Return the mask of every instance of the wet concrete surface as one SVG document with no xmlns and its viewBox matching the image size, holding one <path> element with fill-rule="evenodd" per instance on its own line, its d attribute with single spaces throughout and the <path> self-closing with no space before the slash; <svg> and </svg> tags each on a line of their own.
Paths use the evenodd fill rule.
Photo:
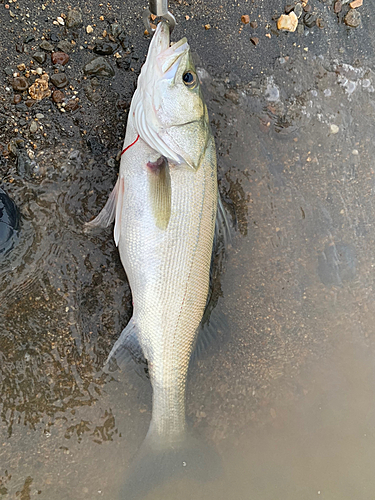
<svg viewBox="0 0 375 500">
<path fill-rule="evenodd" d="M 358 9 L 363 20 L 360 28 L 347 28 L 328 2 L 310 2 L 323 27 L 304 28 L 303 34 L 277 32 L 273 16 L 285 11 L 282 1 L 232 4 L 214 2 L 172 3 L 171 9 L 179 21 L 173 39 L 186 35 L 196 55 L 217 146 L 220 191 L 233 220 L 233 241 L 221 282 L 220 309 L 225 312 L 228 328 L 190 368 L 187 409 L 190 426 L 219 450 L 224 464 L 223 479 L 215 485 L 178 485 L 187 498 L 287 498 L 368 499 L 375 495 L 371 466 L 374 460 L 374 262 L 374 89 L 375 85 L 371 2 Z M 126 373 L 104 376 L 100 370 L 114 342 L 131 315 L 131 295 L 110 230 L 86 234 L 82 224 L 94 216 L 103 205 L 115 181 L 130 99 L 150 41 L 143 34 L 142 5 L 85 3 L 81 6 L 82 26 L 70 29 L 52 22 L 69 11 L 67 2 L 20 3 L 0 3 L 0 21 L 9 29 L 0 31 L 2 67 L 0 74 L 0 184 L 21 210 L 21 228 L 14 248 L 0 257 L 0 388 L 1 400 L 0 497 L 28 499 L 118 498 L 125 470 L 147 433 L 151 408 L 151 387 L 133 366 Z M 43 65 L 32 59 L 44 37 L 55 47 L 63 39 L 72 45 L 64 72 L 71 83 L 62 90 L 64 107 L 49 96 L 26 107 L 28 92 L 13 92 L 11 74 L 41 67 L 51 77 L 54 71 L 48 51 Z M 84 74 L 83 67 L 96 56 L 94 47 L 104 30 L 115 33 L 113 42 L 120 57 L 104 56 L 116 74 L 110 78 Z M 152 497 L 175 498 L 177 485 L 172 483 Z M 243 13 L 259 23 L 257 29 L 240 23 Z M 78 108 L 64 110 L 69 102 L 78 98 Z M 260 39 L 256 47 L 249 40 L 255 35 Z M 14 94 L 21 95 L 21 103 L 14 104 Z"/>
</svg>

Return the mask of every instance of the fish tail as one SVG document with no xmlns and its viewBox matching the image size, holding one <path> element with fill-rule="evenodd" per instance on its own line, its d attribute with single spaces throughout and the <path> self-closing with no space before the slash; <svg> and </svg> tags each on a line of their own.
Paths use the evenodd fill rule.
<svg viewBox="0 0 375 500">
<path fill-rule="evenodd" d="M 120 495 L 121 500 L 136 500 L 146 498 L 150 492 L 153 498 L 159 498 L 158 492 L 162 495 L 172 485 L 174 493 L 174 498 L 180 498 L 175 489 L 179 484 L 189 484 L 190 493 L 196 484 L 198 489 L 203 482 L 212 481 L 221 476 L 222 472 L 221 458 L 216 451 L 206 443 L 187 433 L 183 433 L 179 438 L 170 442 L 153 432 L 151 427 L 140 449 L 128 470 L 125 482 Z"/>
</svg>

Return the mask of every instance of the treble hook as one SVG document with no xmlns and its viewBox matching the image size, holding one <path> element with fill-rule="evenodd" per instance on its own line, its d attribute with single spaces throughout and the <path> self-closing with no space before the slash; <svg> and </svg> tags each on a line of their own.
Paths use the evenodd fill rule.
<svg viewBox="0 0 375 500">
<path fill-rule="evenodd" d="M 149 8 L 144 11 L 143 16 L 143 21 L 146 28 L 149 33 L 153 31 L 151 26 L 150 19 L 152 15 L 157 17 L 161 17 L 168 22 L 171 33 L 176 25 L 176 20 L 174 16 L 169 12 L 168 7 L 168 0 L 149 0 Z"/>
</svg>

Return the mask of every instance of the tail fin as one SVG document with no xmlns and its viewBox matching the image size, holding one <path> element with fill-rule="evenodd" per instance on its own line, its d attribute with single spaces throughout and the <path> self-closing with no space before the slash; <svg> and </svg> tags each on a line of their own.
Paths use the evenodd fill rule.
<svg viewBox="0 0 375 500">
<path fill-rule="evenodd" d="M 195 482 L 198 486 L 203 482 L 212 481 L 220 477 L 222 470 L 221 459 L 216 451 L 207 444 L 188 434 L 184 435 L 179 441 L 165 444 L 160 437 L 155 439 L 149 432 L 128 471 L 124 485 L 121 490 L 120 500 L 138 500 L 148 498 L 159 498 L 158 492 L 160 492 L 160 498 L 165 498 L 165 490 L 172 486 L 174 491 L 173 498 L 181 498 L 180 490 L 177 493 L 178 485 L 189 483 L 190 494 Z M 188 498 L 183 495 L 183 499 Z"/>
</svg>

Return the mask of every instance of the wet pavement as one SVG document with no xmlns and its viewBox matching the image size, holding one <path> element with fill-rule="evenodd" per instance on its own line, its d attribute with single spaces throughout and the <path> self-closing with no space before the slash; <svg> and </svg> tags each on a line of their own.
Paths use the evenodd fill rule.
<svg viewBox="0 0 375 500">
<path fill-rule="evenodd" d="M 219 307 L 225 313 L 228 327 L 191 367 L 188 388 L 188 418 L 193 430 L 218 448 L 225 466 L 222 480 L 215 485 L 179 485 L 187 498 L 315 499 L 373 498 L 375 364 L 374 360 L 374 185 L 375 84 L 371 2 L 360 7 L 361 25 L 353 29 L 341 22 L 349 7 L 336 15 L 331 2 L 308 2 L 321 25 L 291 33 L 279 33 L 275 21 L 284 11 L 284 2 L 262 2 L 170 4 L 178 23 L 173 39 L 186 35 L 196 55 L 217 146 L 220 193 L 232 217 L 233 239 L 225 270 L 216 286 L 220 292 Z M 2 68 L 0 72 L 0 185 L 19 207 L 22 219 L 12 249 L 0 254 L 0 496 L 5 499 L 117 499 L 125 471 L 147 432 L 151 408 L 151 386 L 134 365 L 125 373 L 106 376 L 100 371 L 107 354 L 131 315 L 131 296 L 110 229 L 86 234 L 82 224 L 98 213 L 114 184 L 130 100 L 150 40 L 142 34 L 141 5 L 85 3 L 81 5 L 82 25 L 66 29 L 67 2 L 0 2 L 0 21 L 9 29 L 0 31 Z M 49 74 L 48 89 L 57 90 L 50 82 L 54 74 L 66 74 L 69 85 L 29 106 L 28 91 L 13 91 L 13 73 L 32 82 L 44 74 Z M 69 62 L 53 67 L 50 52 L 39 47 L 45 40 L 56 49 L 61 40 L 69 42 Z M 84 72 L 85 64 L 101 56 L 115 73 L 110 78 Z M 152 497 L 175 498 L 177 485 L 173 483 Z M 103 56 L 93 51 L 104 41 L 114 47 L 114 53 Z M 244 13 L 257 22 L 257 29 L 240 22 Z M 34 52 L 46 53 L 46 62 L 39 63 Z M 249 39 L 255 36 L 260 40 L 256 47 Z"/>
</svg>

